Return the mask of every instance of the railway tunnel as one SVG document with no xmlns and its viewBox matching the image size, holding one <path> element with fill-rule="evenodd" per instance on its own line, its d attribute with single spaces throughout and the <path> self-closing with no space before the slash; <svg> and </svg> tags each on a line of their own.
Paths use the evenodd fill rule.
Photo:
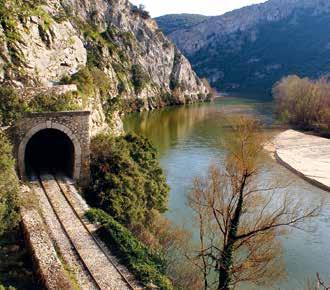
<svg viewBox="0 0 330 290">
<path fill-rule="evenodd" d="M 22 180 L 28 180 L 31 175 L 42 173 L 59 173 L 70 177 L 80 185 L 87 185 L 89 181 L 90 143 L 90 111 L 74 111 L 72 112 L 55 112 L 33 113 L 28 114 L 18 122 L 12 130 L 14 149 L 17 161 L 17 168 L 19 175 Z"/>
<path fill-rule="evenodd" d="M 34 135 L 31 138 L 28 142 L 25 151 L 25 165 L 27 177 L 29 177 L 35 173 L 50 173 L 55 174 L 59 173 L 72 178 L 74 174 L 74 146 L 70 138 L 65 133 L 55 129 L 45 129 L 38 132 Z"/>
</svg>

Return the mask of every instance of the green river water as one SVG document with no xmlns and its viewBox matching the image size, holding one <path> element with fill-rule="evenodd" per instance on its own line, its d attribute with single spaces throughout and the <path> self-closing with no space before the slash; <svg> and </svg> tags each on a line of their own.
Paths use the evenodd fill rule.
<svg viewBox="0 0 330 290">
<path fill-rule="evenodd" d="M 220 162 L 224 160 L 225 152 L 221 146 L 221 138 L 224 133 L 224 113 L 235 114 L 241 113 L 254 115 L 261 119 L 266 125 L 272 125 L 274 121 L 272 114 L 272 103 L 242 99 L 235 97 L 218 98 L 214 103 L 209 103 L 167 108 L 155 111 L 131 114 L 125 117 L 124 126 L 127 132 L 131 131 L 149 138 L 159 152 L 159 159 L 171 189 L 170 193 L 168 217 L 175 223 L 190 225 L 192 220 L 192 213 L 186 203 L 186 195 L 189 191 L 194 177 L 205 173 L 212 162 Z M 313 204 L 322 199 L 323 207 L 321 215 L 308 224 L 313 226 L 314 231 L 306 231 L 294 230 L 281 239 L 283 246 L 285 264 L 287 277 L 276 284 L 272 289 L 283 289 L 292 290 L 304 289 L 308 279 L 313 279 L 318 271 L 330 283 L 330 194 L 309 184 L 292 173 L 269 157 L 264 161 L 268 176 L 272 178 L 290 180 L 290 185 L 287 190 L 298 199 L 303 201 L 307 204 Z M 270 135 L 276 134 L 280 130 L 268 129 Z M 241 289 L 247 289 L 244 285 Z"/>
</svg>

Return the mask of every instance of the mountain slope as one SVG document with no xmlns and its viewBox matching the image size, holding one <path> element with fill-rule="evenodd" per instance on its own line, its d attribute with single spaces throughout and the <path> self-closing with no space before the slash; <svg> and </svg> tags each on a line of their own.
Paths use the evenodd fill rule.
<svg viewBox="0 0 330 290">
<path fill-rule="evenodd" d="M 104 119 L 104 107 L 110 103 L 111 98 L 119 98 L 128 102 L 130 106 L 139 109 L 150 109 L 170 104 L 180 104 L 206 99 L 208 91 L 193 71 L 189 62 L 163 34 L 159 29 L 155 21 L 149 17 L 148 13 L 132 5 L 126 0 L 0 0 L 0 82 L 23 88 L 55 88 L 61 85 L 74 82 L 78 85 L 78 90 L 88 98 L 87 107 L 93 110 L 99 106 L 99 112 L 93 115 L 101 125 Z"/>
<path fill-rule="evenodd" d="M 207 16 L 196 14 L 173 14 L 169 15 L 162 16 L 155 18 L 160 28 L 162 28 L 163 32 L 167 35 L 177 30 L 184 29 L 188 29 L 192 27 L 201 23 L 208 18 Z"/>
<path fill-rule="evenodd" d="M 322 0 L 271 0 L 263 4 L 253 5 L 216 17 L 211 17 L 192 27 L 179 29 L 168 35 L 187 56 L 200 76 L 206 76 L 215 87 L 224 90 L 269 90 L 273 84 L 283 76 L 289 74 L 297 74 L 304 76 L 317 77 L 321 75 L 327 75 L 330 71 L 330 37 L 328 32 L 330 28 L 330 1 Z"/>
</svg>

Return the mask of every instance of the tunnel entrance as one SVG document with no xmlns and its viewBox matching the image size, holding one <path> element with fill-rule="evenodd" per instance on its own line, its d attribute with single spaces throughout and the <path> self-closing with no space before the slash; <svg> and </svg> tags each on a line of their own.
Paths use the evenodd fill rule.
<svg viewBox="0 0 330 290">
<path fill-rule="evenodd" d="M 44 129 L 33 135 L 27 144 L 25 152 L 25 165 L 27 176 L 30 177 L 34 174 L 45 173 L 59 173 L 64 174 L 69 177 L 73 177 L 74 163 L 74 147 L 72 142 L 66 134 L 56 129 Z"/>
</svg>

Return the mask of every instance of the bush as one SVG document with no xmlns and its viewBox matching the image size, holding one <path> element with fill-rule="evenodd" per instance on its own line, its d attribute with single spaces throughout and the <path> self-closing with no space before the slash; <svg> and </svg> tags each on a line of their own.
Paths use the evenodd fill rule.
<svg viewBox="0 0 330 290">
<path fill-rule="evenodd" d="M 70 111 L 77 110 L 81 109 L 80 101 L 74 93 L 69 92 L 61 95 L 59 95 L 48 93 L 44 94 L 40 94 L 34 97 L 29 104 L 29 109 L 34 112 L 47 112 L 66 111 Z"/>
<path fill-rule="evenodd" d="M 103 71 L 96 67 L 88 68 L 89 67 L 84 67 L 75 74 L 68 78 L 62 79 L 62 83 L 69 84 L 76 84 L 78 88 L 79 93 L 85 98 L 83 98 L 86 102 L 86 99 L 97 95 L 98 93 L 101 98 L 103 109 L 105 113 L 108 124 L 111 125 L 113 113 L 121 110 L 121 101 L 120 97 L 111 98 L 109 92 L 111 88 L 111 83 L 107 75 Z"/>
<path fill-rule="evenodd" d="M 17 226 L 19 219 L 19 201 L 18 197 L 19 187 L 19 183 L 14 168 L 15 163 L 12 154 L 12 148 L 7 138 L 4 133 L 0 130 L 0 236 L 7 231 L 12 229 Z"/>
<path fill-rule="evenodd" d="M 132 13 L 140 16 L 144 19 L 148 19 L 150 18 L 150 14 L 149 12 L 145 10 L 145 6 L 141 4 L 138 6 L 132 5 L 131 7 L 131 11 Z"/>
<path fill-rule="evenodd" d="M 13 290 L 17 289 L 11 286 L 7 287 L 6 287 L 2 285 L 0 285 L 0 290 Z"/>
<path fill-rule="evenodd" d="M 321 79 L 314 81 L 307 78 L 301 78 L 297 76 L 287 76 L 273 86 L 273 93 L 276 103 L 276 112 L 281 121 L 305 130 L 315 130 L 325 134 L 330 134 L 330 83 L 325 79 Z"/>
<path fill-rule="evenodd" d="M 158 288 L 156 289 L 173 289 L 171 281 L 164 275 L 165 267 L 164 257 L 156 253 L 151 253 L 148 248 L 135 238 L 129 230 L 117 222 L 110 216 L 101 210 L 95 209 L 91 209 L 86 214 L 87 218 L 93 222 L 97 222 L 101 224 L 101 228 L 99 229 L 98 234 L 102 240 L 109 247 L 137 278 L 140 281 L 146 286 L 151 283 L 155 284 Z"/>
<path fill-rule="evenodd" d="M 16 89 L 13 88 L 8 86 L 4 86 L 0 87 L 0 126 L 7 126 L 11 125 L 22 116 L 27 109 L 27 105 L 24 101 L 20 99 L 19 95 Z"/>
<path fill-rule="evenodd" d="M 145 87 L 149 80 L 149 77 L 144 70 L 141 65 L 136 64 L 132 66 L 132 82 L 134 86 L 136 94 L 140 94 Z"/>
<path fill-rule="evenodd" d="M 89 68 L 85 67 L 78 71 L 78 72 L 71 76 L 71 79 L 67 80 L 67 83 L 76 84 L 80 93 L 89 97 L 93 97 L 98 89 L 101 97 L 105 98 L 109 95 L 110 85 L 110 81 L 106 74 L 102 71 L 96 67 Z"/>
<path fill-rule="evenodd" d="M 27 112 L 40 112 L 51 111 L 49 112 L 78 110 L 82 108 L 81 101 L 78 96 L 74 93 L 69 92 L 61 95 L 50 93 L 41 93 L 35 96 L 30 100 L 24 99 L 19 96 L 19 92 L 14 88 L 9 86 L 0 87 L 0 126 L 9 126 L 15 123 L 19 119 Z"/>
<path fill-rule="evenodd" d="M 157 160 L 156 151 L 148 141 L 147 139 L 136 136 L 128 133 L 128 135 L 115 138 L 105 135 L 100 135 L 94 138 L 91 143 L 91 185 L 86 196 L 90 203 L 95 206 L 103 209 L 118 221 L 128 226 L 133 226 L 139 224 L 143 224 L 151 218 L 154 210 L 165 213 L 166 209 L 169 189 L 162 171 Z"/>
<path fill-rule="evenodd" d="M 79 92 L 84 95 L 88 96 L 89 97 L 94 95 L 94 80 L 92 75 L 88 67 L 84 67 L 81 69 L 76 73 L 71 76 L 71 78 L 62 80 L 62 83 L 69 84 L 76 84 Z"/>
</svg>

